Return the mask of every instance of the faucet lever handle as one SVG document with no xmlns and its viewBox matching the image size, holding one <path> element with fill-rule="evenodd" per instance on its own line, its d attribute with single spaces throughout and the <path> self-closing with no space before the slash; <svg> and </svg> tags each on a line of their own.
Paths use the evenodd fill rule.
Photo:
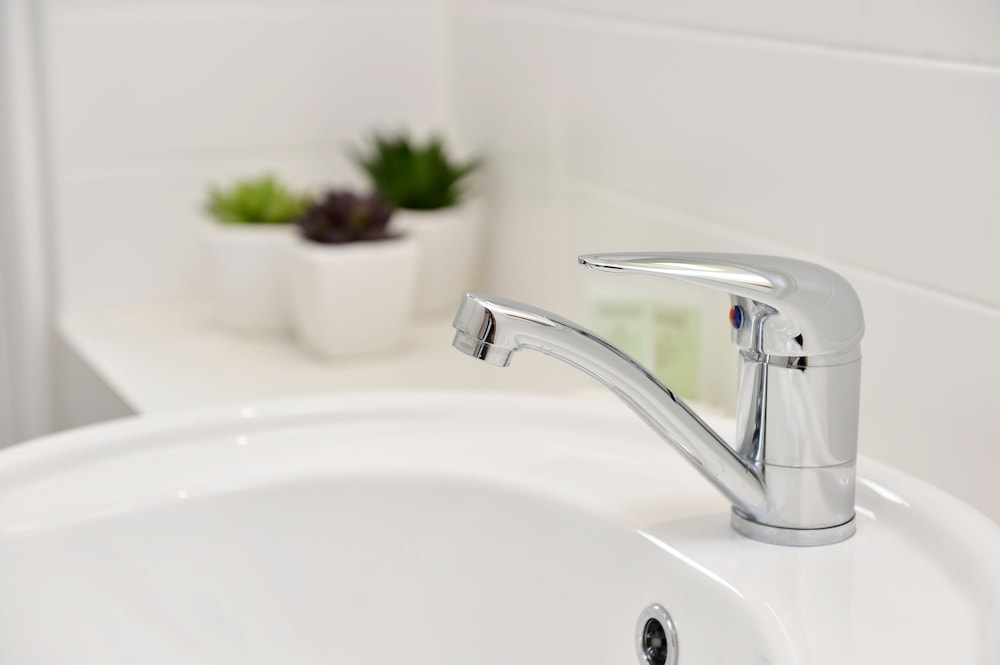
<svg viewBox="0 0 1000 665">
<path fill-rule="evenodd" d="M 737 341 L 740 346 L 754 347 L 759 351 L 781 355 L 824 356 L 843 358 L 859 354 L 859 343 L 864 331 L 863 314 L 859 298 L 847 280 L 832 270 L 810 262 L 766 255 L 695 252 L 645 253 L 604 253 L 579 256 L 580 263 L 593 269 L 616 273 L 643 273 L 661 276 L 726 292 L 732 296 L 734 304 L 743 308 L 747 323 L 758 324 L 766 320 L 770 329 L 757 336 L 757 324 L 747 328 L 746 345 Z"/>
</svg>

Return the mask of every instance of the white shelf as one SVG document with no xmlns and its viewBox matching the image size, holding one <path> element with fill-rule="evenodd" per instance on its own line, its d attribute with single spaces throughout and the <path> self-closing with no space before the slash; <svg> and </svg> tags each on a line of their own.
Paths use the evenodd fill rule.
<svg viewBox="0 0 1000 665">
<path fill-rule="evenodd" d="M 128 405 L 139 414 L 307 394 L 368 390 L 469 390 L 561 393 L 591 390 L 597 385 L 582 373 L 536 353 L 518 354 L 509 368 L 501 369 L 470 359 L 451 348 L 452 331 L 450 317 L 413 322 L 404 344 L 392 353 L 333 362 L 321 360 L 302 351 L 290 337 L 242 334 L 228 330 L 213 320 L 205 303 L 184 301 L 143 305 L 108 311 L 68 314 L 60 319 L 59 332 L 70 347 Z"/>
</svg>

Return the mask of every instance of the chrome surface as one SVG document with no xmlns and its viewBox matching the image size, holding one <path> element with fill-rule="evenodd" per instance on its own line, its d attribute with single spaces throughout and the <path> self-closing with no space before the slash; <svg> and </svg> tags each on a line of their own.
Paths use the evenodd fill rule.
<svg viewBox="0 0 1000 665">
<path fill-rule="evenodd" d="M 818 546 L 836 543 L 847 539 L 854 535 L 856 531 L 855 517 L 843 524 L 826 528 L 806 529 L 782 529 L 762 524 L 750 518 L 742 516 L 734 507 L 731 516 L 731 525 L 733 529 L 742 535 L 752 539 L 773 544 L 798 546 L 799 547 Z M 790 533 L 781 533 L 786 530 Z"/>
<path fill-rule="evenodd" d="M 782 257 L 754 255 L 705 253 L 610 253 L 580 256 L 579 263 L 598 270 L 612 272 L 647 273 L 727 292 L 733 296 L 733 303 L 742 305 L 752 325 L 745 324 L 733 338 L 740 351 L 778 356 L 809 357 L 812 364 L 838 364 L 860 358 L 859 344 L 864 332 L 863 316 L 859 299 L 850 284 L 837 273 L 813 263 Z"/>
<path fill-rule="evenodd" d="M 676 627 L 669 613 L 660 604 L 653 604 L 643 610 L 637 622 L 636 635 L 636 645 L 639 662 L 643 664 L 651 662 L 646 650 L 645 638 L 646 626 L 649 621 L 657 621 L 662 627 L 665 634 L 666 648 L 666 657 L 663 665 L 676 665 L 678 661 L 678 639 Z"/>
<path fill-rule="evenodd" d="M 469 355 L 501 367 L 508 365 L 514 352 L 527 347 L 559 359 L 589 374 L 608 387 L 660 435 L 675 446 L 733 503 L 733 528 L 748 537 L 774 544 L 808 546 L 838 542 L 854 534 L 854 506 L 860 371 L 860 340 L 865 330 L 860 302 L 851 285 L 837 274 L 818 265 L 779 257 L 702 253 L 588 255 L 579 258 L 582 264 L 605 271 L 650 273 L 727 291 L 743 312 L 744 322 L 732 335 L 740 354 L 736 445 L 728 445 L 664 384 L 621 350 L 577 324 L 534 307 L 506 299 L 471 292 L 464 294 L 454 320 L 454 347 Z"/>
<path fill-rule="evenodd" d="M 466 293 L 453 323 L 456 331 L 454 346 L 467 354 L 499 366 L 507 366 L 515 350 L 532 349 L 561 360 L 585 372 L 609 388 L 662 436 L 675 445 L 731 502 L 749 514 L 758 514 L 767 508 L 762 481 L 757 470 L 730 447 L 660 381 L 630 357 L 600 337 L 556 315 L 510 300 L 473 293 Z"/>
</svg>

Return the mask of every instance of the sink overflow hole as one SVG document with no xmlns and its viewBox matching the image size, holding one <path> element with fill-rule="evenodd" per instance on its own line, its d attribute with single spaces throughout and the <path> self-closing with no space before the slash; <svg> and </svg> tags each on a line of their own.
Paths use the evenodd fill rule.
<svg viewBox="0 0 1000 665">
<path fill-rule="evenodd" d="M 641 614 L 637 623 L 637 648 L 640 665 L 677 665 L 677 637 L 674 625 L 670 616 L 662 606 L 655 604 L 646 608 Z"/>
<path fill-rule="evenodd" d="M 668 650 L 665 630 L 660 622 L 655 619 L 649 619 L 646 623 L 643 633 L 643 649 L 645 656 L 645 660 L 652 665 L 665 665 Z"/>
</svg>

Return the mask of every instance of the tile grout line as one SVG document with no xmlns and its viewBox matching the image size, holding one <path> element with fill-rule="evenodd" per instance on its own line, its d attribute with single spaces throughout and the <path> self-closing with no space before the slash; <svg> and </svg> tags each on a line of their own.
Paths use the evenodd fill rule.
<svg viewBox="0 0 1000 665">
<path fill-rule="evenodd" d="M 1000 306 L 950 291 L 928 283 L 921 283 L 867 266 L 812 250 L 789 245 L 771 236 L 756 236 L 737 226 L 687 210 L 649 199 L 642 195 L 598 183 L 570 172 L 555 173 L 554 169 L 542 160 L 510 151 L 503 151 L 494 158 L 496 162 L 515 166 L 514 172 L 521 173 L 524 167 L 547 174 L 561 176 L 569 191 L 597 198 L 610 205 L 633 211 L 648 217 L 669 219 L 671 223 L 689 230 L 717 237 L 732 239 L 754 246 L 763 244 L 774 248 L 776 252 L 800 257 L 837 268 L 863 273 L 865 277 L 923 296 L 928 296 L 968 308 L 989 316 L 1000 317 Z"/>
<path fill-rule="evenodd" d="M 861 273 L 866 277 L 912 293 L 935 298 L 954 304 L 969 308 L 986 315 L 1000 317 L 1000 306 L 942 289 L 934 285 L 915 282 L 911 280 L 839 258 L 788 245 L 777 239 L 752 235 L 738 227 L 682 209 L 596 183 L 570 173 L 564 175 L 569 190 L 600 198 L 608 203 L 655 217 L 669 218 L 671 222 L 690 230 L 747 242 L 750 246 L 764 244 L 774 247 L 777 251 L 792 255 L 804 256 L 810 260 Z M 506 161 L 514 160 L 528 163 L 532 168 L 546 170 L 545 166 L 536 161 L 509 153 L 500 159 Z"/>
<path fill-rule="evenodd" d="M 918 55 L 906 52 L 846 45 L 756 33 L 749 31 L 676 22 L 669 19 L 644 16 L 639 14 L 619 15 L 597 11 L 548 6 L 540 2 L 522 1 L 504 3 L 493 0 L 484 0 L 476 6 L 465 11 L 483 11 L 494 14 L 506 12 L 558 21 L 565 18 L 589 25 L 613 25 L 617 27 L 650 32 L 670 32 L 676 34 L 742 42 L 758 46 L 779 47 L 818 54 L 838 55 L 843 57 L 894 62 L 902 65 L 957 69 L 1000 75 L 1000 62 L 985 62 L 967 59 Z"/>
</svg>

